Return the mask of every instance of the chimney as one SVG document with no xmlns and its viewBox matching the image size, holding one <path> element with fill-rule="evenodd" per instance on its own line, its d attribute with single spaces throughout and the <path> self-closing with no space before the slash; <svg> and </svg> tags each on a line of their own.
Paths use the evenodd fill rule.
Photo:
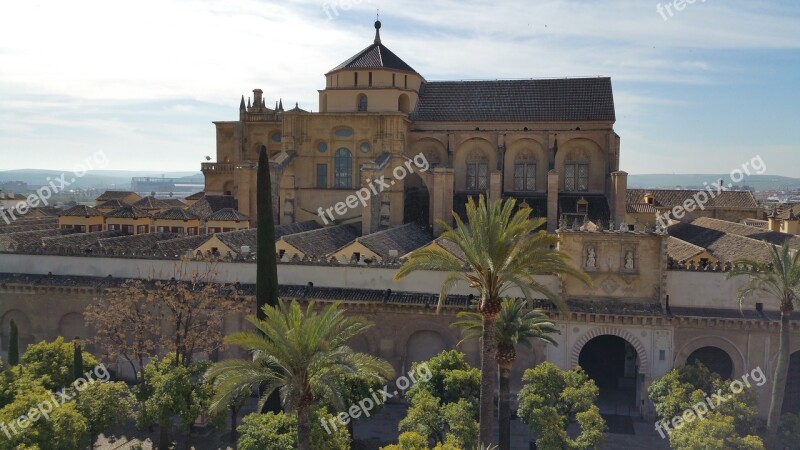
<svg viewBox="0 0 800 450">
<path fill-rule="evenodd" d="M 253 107 L 255 108 L 259 108 L 262 104 L 262 97 L 263 91 L 260 89 L 254 89 L 253 92 Z"/>
</svg>

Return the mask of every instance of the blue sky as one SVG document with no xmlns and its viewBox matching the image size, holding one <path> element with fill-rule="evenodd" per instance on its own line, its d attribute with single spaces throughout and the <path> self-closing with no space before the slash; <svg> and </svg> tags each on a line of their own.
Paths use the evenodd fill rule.
<svg viewBox="0 0 800 450">
<path fill-rule="evenodd" d="M 770 174 L 800 177 L 800 1 L 696 0 L 679 11 L 668 1 L 560 1 L 368 0 L 276 1 L 148 0 L 135 2 L 30 0 L 3 4 L 0 13 L 0 170 L 27 168 L 69 169 L 101 149 L 108 155 L 109 169 L 198 170 L 205 156 L 215 154 L 214 120 L 236 120 L 240 96 L 261 87 L 270 106 L 281 97 L 285 106 L 318 110 L 317 90 L 324 86 L 323 74 L 373 41 L 375 10 L 381 10 L 382 42 L 429 80 L 561 77 L 602 75 L 612 77 L 617 115 L 615 128 L 622 138 L 622 169 L 632 173 L 726 173 L 760 154 Z"/>
</svg>

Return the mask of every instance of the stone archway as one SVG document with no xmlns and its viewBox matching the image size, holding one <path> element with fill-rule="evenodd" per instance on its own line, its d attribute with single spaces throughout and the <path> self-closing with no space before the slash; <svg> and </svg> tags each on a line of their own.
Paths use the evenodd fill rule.
<svg viewBox="0 0 800 450">
<path fill-rule="evenodd" d="M 715 347 L 720 349 L 726 353 L 731 358 L 733 369 L 731 376 L 736 377 L 744 373 L 745 369 L 745 365 L 744 356 L 737 346 L 726 338 L 719 336 L 700 336 L 686 342 L 674 356 L 674 365 L 688 364 L 690 355 L 699 349 L 706 347 Z"/>
<path fill-rule="evenodd" d="M 626 330 L 614 327 L 601 327 L 589 331 L 583 334 L 574 344 L 570 355 L 570 367 L 574 369 L 578 366 L 580 353 L 585 344 L 594 338 L 603 335 L 611 335 L 619 337 L 623 339 L 633 346 L 637 354 L 639 363 L 639 374 L 649 375 L 649 358 L 646 350 L 642 343 L 633 334 Z"/>
<path fill-rule="evenodd" d="M 447 340 L 437 331 L 425 329 L 417 331 L 410 335 L 407 342 L 405 351 L 406 357 L 406 366 L 410 368 L 412 363 L 417 362 L 424 361 L 432 357 L 449 348 Z"/>
<path fill-rule="evenodd" d="M 686 363 L 691 364 L 699 363 L 702 364 L 711 371 L 719 375 L 724 379 L 733 379 L 733 361 L 729 354 L 724 350 L 718 347 L 712 346 L 704 346 L 693 351 L 687 358 Z"/>
</svg>

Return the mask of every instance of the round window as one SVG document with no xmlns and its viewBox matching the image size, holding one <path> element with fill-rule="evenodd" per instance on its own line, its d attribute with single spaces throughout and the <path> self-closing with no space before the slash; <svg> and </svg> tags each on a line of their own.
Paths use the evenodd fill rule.
<svg viewBox="0 0 800 450">
<path fill-rule="evenodd" d="M 317 144 L 317 150 L 322 153 L 327 151 L 328 146 L 327 145 L 325 142 L 321 142 Z"/>
<path fill-rule="evenodd" d="M 279 132 L 277 132 L 273 134 L 272 133 L 271 140 L 274 142 L 281 142 L 282 136 L 283 135 Z"/>
<path fill-rule="evenodd" d="M 370 144 L 366 142 L 365 142 L 360 145 L 360 151 L 364 153 L 368 153 L 370 150 Z"/>
</svg>

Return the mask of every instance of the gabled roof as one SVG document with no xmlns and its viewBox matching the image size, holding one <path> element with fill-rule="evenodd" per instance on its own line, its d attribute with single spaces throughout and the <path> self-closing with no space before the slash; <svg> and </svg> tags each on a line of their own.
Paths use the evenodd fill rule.
<svg viewBox="0 0 800 450">
<path fill-rule="evenodd" d="M 758 209 L 758 205 L 751 191 L 736 191 L 728 190 L 717 193 L 715 189 L 712 196 L 706 190 L 665 189 L 627 189 L 626 202 L 628 212 L 639 212 L 635 208 L 644 203 L 645 194 L 652 194 L 654 202 L 652 205 L 654 209 L 669 209 L 681 205 L 687 200 L 692 199 L 696 196 L 700 200 L 707 197 L 707 201 L 703 204 L 705 208 L 715 208 Z"/>
<path fill-rule="evenodd" d="M 192 251 L 206 242 L 214 236 L 213 234 L 202 234 L 200 235 L 190 236 L 160 241 L 156 243 L 156 247 L 160 250 L 173 253 L 180 256 L 190 250 Z"/>
<path fill-rule="evenodd" d="M 118 200 L 110 200 L 96 204 L 95 208 L 112 209 L 118 209 L 124 206 L 129 206 L 129 204 Z"/>
<path fill-rule="evenodd" d="M 282 236 L 280 239 L 285 242 L 296 248 L 304 254 L 313 257 L 318 257 L 325 256 L 341 248 L 355 239 L 360 235 L 361 229 L 361 223 L 355 224 L 346 224 L 334 226 Z"/>
<path fill-rule="evenodd" d="M 126 205 L 116 210 L 110 212 L 106 214 L 106 218 L 131 218 L 135 219 L 142 218 L 147 218 L 151 217 L 151 214 L 144 210 L 134 206 L 130 205 Z"/>
<path fill-rule="evenodd" d="M 104 215 L 99 211 L 92 207 L 84 205 L 76 205 L 60 213 L 59 212 L 59 216 L 69 216 L 92 217 L 101 217 Z"/>
<path fill-rule="evenodd" d="M 380 42 L 376 42 L 367 47 L 328 72 L 329 73 L 345 69 L 370 69 L 368 68 L 381 69 L 379 68 L 398 70 L 416 73 L 414 69 Z"/>
<path fill-rule="evenodd" d="M 169 206 L 176 207 L 182 207 L 186 206 L 184 202 L 177 198 L 161 198 L 160 201 Z"/>
<path fill-rule="evenodd" d="M 281 225 L 275 227 L 275 236 L 276 240 L 285 235 L 304 232 L 319 229 L 323 227 L 317 222 L 313 220 L 307 221 L 289 224 Z"/>
<path fill-rule="evenodd" d="M 765 230 L 765 229 L 729 221 L 705 217 L 695 219 L 691 223 L 694 225 L 735 235 L 746 237 L 760 241 L 765 241 L 777 245 L 782 245 L 785 241 L 789 241 L 789 246 L 794 249 L 800 249 L 800 237 L 790 234 L 774 231 Z"/>
<path fill-rule="evenodd" d="M 763 229 L 767 229 L 768 227 L 768 221 L 766 220 L 756 219 L 750 218 L 741 219 L 739 223 L 750 226 Z"/>
<path fill-rule="evenodd" d="M 189 211 L 203 218 L 219 210 L 227 208 L 238 209 L 238 201 L 231 195 L 204 195 L 200 200 L 196 201 L 193 205 L 188 208 Z"/>
<path fill-rule="evenodd" d="M 667 236 L 667 255 L 677 261 L 690 261 L 695 257 L 705 252 L 704 248 L 689 242 L 684 241 L 673 236 Z"/>
<path fill-rule="evenodd" d="M 110 200 L 122 200 L 126 197 L 132 194 L 139 195 L 132 191 L 120 191 L 108 190 L 103 193 L 98 197 L 96 199 L 97 202 L 102 202 Z"/>
<path fill-rule="evenodd" d="M 730 262 L 740 259 L 750 259 L 763 262 L 769 262 L 769 251 L 765 243 L 754 239 L 704 227 L 690 223 L 677 223 L 668 227 L 668 234 L 681 240 L 705 249 L 715 258 L 722 262 Z"/>
<path fill-rule="evenodd" d="M 353 242 L 358 242 L 374 252 L 383 259 L 392 257 L 389 252 L 395 249 L 398 253 L 398 257 L 406 254 L 429 243 L 433 240 L 433 235 L 428 228 L 415 223 L 410 223 L 380 231 L 358 238 Z"/>
<path fill-rule="evenodd" d="M 70 228 L 68 229 L 50 228 L 52 229 L 39 230 L 0 234 L 0 248 L 8 248 L 8 246 L 34 245 L 41 246 L 43 237 L 70 235 L 78 233 L 78 231 Z"/>
<path fill-rule="evenodd" d="M 132 205 L 138 208 L 146 210 L 158 210 L 163 209 L 168 207 L 169 205 L 162 201 L 152 196 L 147 196 L 133 203 Z"/>
<path fill-rule="evenodd" d="M 798 220 L 800 217 L 800 204 L 796 204 L 791 206 L 785 207 L 779 210 L 776 215 L 777 218 L 783 220 Z"/>
<path fill-rule="evenodd" d="M 198 200 L 201 198 L 205 195 L 205 192 L 204 191 L 200 191 L 185 197 L 185 200 Z"/>
<path fill-rule="evenodd" d="M 145 233 L 134 235 L 107 238 L 99 239 L 97 242 L 100 247 L 106 249 L 112 249 L 118 251 L 147 250 L 156 249 L 158 242 L 181 237 L 178 233 L 158 232 L 153 233 Z"/>
<path fill-rule="evenodd" d="M 182 208 L 178 207 L 173 207 L 161 212 L 155 213 L 153 216 L 154 219 L 169 220 L 199 220 L 199 216 L 191 212 L 187 211 Z"/>
<path fill-rule="evenodd" d="M 615 121 L 614 102 L 610 78 L 590 78 L 472 81 L 451 81 L 429 82 L 423 84 L 416 107 L 410 116 L 413 121 L 480 122 L 563 122 L 586 121 Z"/>
<path fill-rule="evenodd" d="M 232 208 L 224 208 L 209 215 L 205 217 L 205 221 L 234 221 L 238 222 L 245 221 L 249 221 L 250 217 Z"/>
<path fill-rule="evenodd" d="M 4 221 L 2 221 L 4 226 L 0 226 L 0 234 L 9 233 L 54 229 L 58 228 L 58 219 L 54 217 L 48 217 L 47 220 L 35 220 L 29 219 L 13 221 L 7 226 Z"/>
</svg>

